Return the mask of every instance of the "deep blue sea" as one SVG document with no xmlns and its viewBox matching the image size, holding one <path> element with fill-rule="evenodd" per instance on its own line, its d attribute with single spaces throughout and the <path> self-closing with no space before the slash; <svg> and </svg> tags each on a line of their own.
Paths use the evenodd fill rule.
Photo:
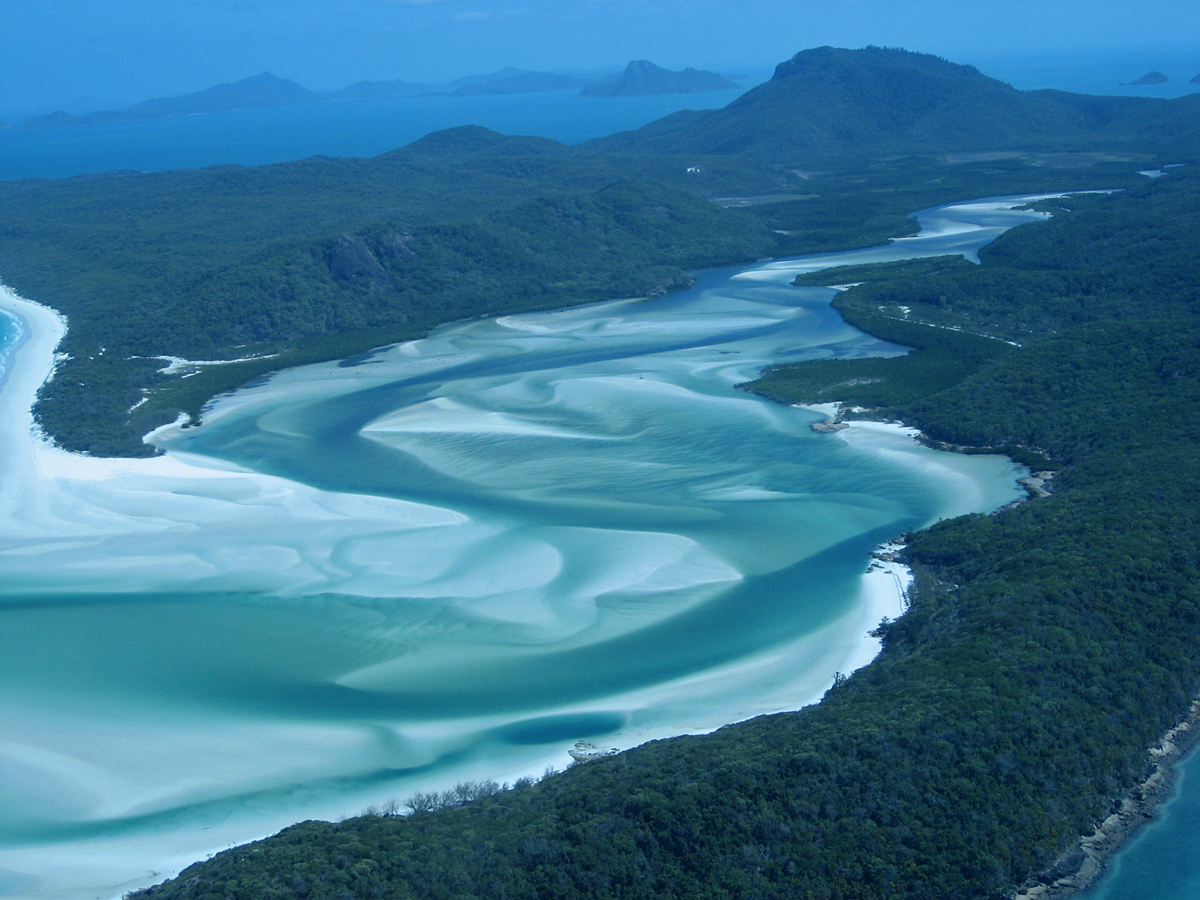
<svg viewBox="0 0 1200 900">
<path fill-rule="evenodd" d="M 637 127 L 679 110 L 723 107 L 742 91 L 639 97 L 581 98 L 576 90 L 510 95 L 401 97 L 365 100 L 333 100 L 275 108 L 48 129 L 0 128 L 0 180 L 34 177 L 61 177 L 118 170 L 156 171 L 231 163 L 257 165 L 322 155 L 338 157 L 370 157 L 401 147 L 431 132 L 465 124 L 481 125 L 506 134 L 539 135 L 571 144 Z"/>
<path fill-rule="evenodd" d="M 1117 48 L 1098 53 L 1066 53 L 1057 56 L 1035 55 L 1019 52 L 1001 52 L 971 60 L 954 60 L 973 64 L 985 74 L 1008 83 L 1022 90 L 1054 89 L 1087 94 L 1147 97 L 1168 99 L 1200 91 L 1200 85 L 1188 83 L 1200 72 L 1200 52 L 1146 49 L 1126 50 Z M 1169 81 L 1156 85 L 1134 85 L 1130 83 L 1153 71 L 1166 75 Z"/>
</svg>

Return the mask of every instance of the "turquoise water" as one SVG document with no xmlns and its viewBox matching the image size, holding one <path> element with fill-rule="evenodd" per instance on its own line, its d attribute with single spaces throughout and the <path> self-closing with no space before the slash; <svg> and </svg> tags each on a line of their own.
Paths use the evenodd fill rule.
<svg viewBox="0 0 1200 900">
<path fill-rule="evenodd" d="M 0 383 L 2 385 L 7 363 L 8 353 L 20 338 L 22 333 L 20 323 L 14 318 L 0 311 Z"/>
<path fill-rule="evenodd" d="M 351 815 L 371 803 L 472 778 L 508 779 L 564 764 L 576 739 L 622 747 L 813 702 L 841 672 L 866 663 L 878 645 L 865 634 L 898 603 L 887 577 L 864 580 L 870 549 L 905 530 L 1016 500 L 1018 468 L 1005 458 L 934 453 L 894 426 L 860 426 L 832 435 L 811 432 L 821 413 L 773 404 L 733 388 L 771 362 L 905 352 L 850 329 L 829 306 L 833 289 L 791 287 L 796 273 L 833 265 L 974 250 L 1010 226 L 1039 217 L 981 200 L 922 214 L 923 235 L 876 249 L 700 273 L 696 287 L 678 294 L 450 325 L 427 338 L 345 361 L 290 370 L 214 403 L 199 429 L 166 429 L 155 438 L 169 457 L 118 464 L 39 452 L 19 503 L 0 516 L 0 718 L 0 894 L 40 898 L 113 896 L 171 873 L 204 854 L 307 818 Z"/>
<path fill-rule="evenodd" d="M 1160 818 L 1142 831 L 1129 846 L 1112 861 L 1104 878 L 1094 889 L 1081 896 L 1086 900 L 1143 900 L 1149 896 L 1159 900 L 1195 900 L 1200 897 L 1200 756 L 1194 753 L 1182 763 L 1176 794 L 1162 810 Z"/>
<path fill-rule="evenodd" d="M 247 110 L 130 122 L 46 129 L 0 128 L 0 179 L 55 177 L 119 170 L 155 171 L 223 164 L 259 165 L 322 155 L 341 157 L 369 157 L 401 147 L 431 132 L 460 125 L 481 125 L 506 134 L 539 135 L 572 144 L 640 126 L 681 109 L 711 109 L 726 105 L 741 94 L 740 90 L 696 94 L 581 99 L 576 90 L 512 95 L 401 97 L 367 100 L 334 100 L 259 110 Z"/>
</svg>

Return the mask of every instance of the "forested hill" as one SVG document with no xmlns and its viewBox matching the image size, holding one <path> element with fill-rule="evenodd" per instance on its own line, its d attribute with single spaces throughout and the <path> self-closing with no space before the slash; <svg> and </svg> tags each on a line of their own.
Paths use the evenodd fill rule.
<svg viewBox="0 0 1200 900">
<path fill-rule="evenodd" d="M 670 117 L 637 132 L 574 148 L 547 139 L 503 136 L 479 127 L 450 128 L 373 159 L 311 159 L 262 167 L 214 166 L 203 170 L 0 183 L 0 275 L 10 287 L 66 313 L 70 323 L 56 377 L 44 388 L 36 414 L 43 429 L 66 448 L 103 455 L 150 454 L 140 436 L 184 412 L 195 417 L 208 399 L 276 368 L 343 356 L 420 334 L 455 318 L 662 290 L 686 283 L 684 269 L 875 243 L 911 232 L 911 210 L 973 196 L 1124 185 L 1140 167 L 1187 160 L 1199 144 L 1200 95 L 1169 101 L 1022 93 L 964 66 L 902 50 L 820 48 L 781 64 L 774 79 L 717 112 Z M 206 360 L 259 357 L 251 362 L 166 375 L 158 356 Z M 975 157 L 928 154 L 949 148 L 986 149 Z M 816 172 L 773 164 L 813 161 Z M 923 158 L 895 158 L 902 150 L 919 150 Z M 566 231 L 546 225 L 556 215 Z"/>
<path fill-rule="evenodd" d="M 105 456 L 153 453 L 141 436 L 185 412 L 195 417 L 209 398 L 281 367 L 338 358 L 421 334 L 452 319 L 656 292 L 689 283 L 685 269 L 874 243 L 912 232 L 911 210 L 973 196 L 1124 184 L 1149 161 L 1082 159 L 1069 168 L 1043 166 L 1037 157 L 965 162 L 910 160 L 870 166 L 837 165 L 807 178 L 742 157 L 653 155 L 632 157 L 579 151 L 545 138 L 504 136 L 476 126 L 438 132 L 374 159 L 311 159 L 260 167 L 216 166 L 201 170 L 0 183 L 0 278 L 19 292 L 64 312 L 70 322 L 56 376 L 43 389 L 36 413 L 44 430 L 66 448 Z M 197 360 L 260 358 L 255 361 L 163 374 L 161 355 Z"/>
<path fill-rule="evenodd" d="M 802 51 L 778 66 L 772 79 L 749 91 L 721 110 L 680 112 L 635 130 L 591 141 L 586 146 L 610 152 L 742 154 L 784 165 L 835 155 L 867 155 L 956 151 L 1137 149 L 1188 150 L 1200 143 L 1200 94 L 1171 100 L 1081 95 L 1058 91 L 1021 91 L 968 67 L 930 55 L 876 47 L 854 50 L 824 47 Z"/>
<path fill-rule="evenodd" d="M 1059 469 L 1054 494 L 999 513 L 950 520 L 914 537 L 906 551 L 919 579 L 910 613 L 881 627 L 886 649 L 874 663 L 833 688 L 819 706 L 729 726 L 709 736 L 660 741 L 456 808 L 404 817 L 370 815 L 336 824 L 309 822 L 190 867 L 177 879 L 135 895 L 139 900 L 389 898 L 715 898 L 756 897 L 999 900 L 1052 867 L 1060 853 L 1107 814 L 1148 771 L 1148 748 L 1187 709 L 1200 677 L 1200 381 L 1200 172 L 1181 169 L 1132 191 L 1070 203 L 1053 221 L 1025 226 L 998 239 L 980 267 L 948 266 L 869 283 L 858 311 L 895 316 L 894 303 L 912 301 L 911 328 L 928 316 L 1021 336 L 962 382 L 897 403 L 889 410 L 923 426 L 932 437 L 978 445 L 1017 444 L 1050 455 Z M 904 368 L 904 357 L 884 360 L 883 381 Z M 777 383 L 812 368 L 820 363 L 779 370 Z M 1012 278 L 1012 290 L 988 293 Z"/>
<path fill-rule="evenodd" d="M 153 452 L 140 437 L 184 410 L 195 414 L 210 397 L 278 367 L 345 356 L 423 334 L 437 324 L 459 318 L 655 292 L 688 282 L 684 269 L 751 259 L 770 253 L 778 242 L 769 228 L 738 210 L 722 210 L 697 195 L 779 190 L 778 176 L 757 163 L 738 159 L 623 158 L 576 154 L 552 140 L 503 136 L 474 126 L 438 133 L 374 159 L 311 159 L 262 167 L 218 166 L 200 170 L 47 181 L 0 182 L 0 278 L 19 292 L 64 312 L 70 322 L 56 376 L 43 390 L 36 412 L 43 428 L 66 448 L 102 455 L 143 455 Z M 206 361 L 270 355 L 270 360 L 166 376 L 160 354 Z M 703 173 L 687 174 L 688 164 L 702 165 Z"/>
</svg>

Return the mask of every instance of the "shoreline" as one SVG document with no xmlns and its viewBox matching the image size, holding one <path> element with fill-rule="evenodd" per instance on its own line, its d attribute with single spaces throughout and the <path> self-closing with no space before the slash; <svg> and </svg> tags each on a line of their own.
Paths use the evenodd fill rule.
<svg viewBox="0 0 1200 900">
<path fill-rule="evenodd" d="M 848 408 L 840 401 L 815 404 L 791 403 L 792 407 L 810 411 L 826 416 L 823 420 L 812 423 L 810 427 L 813 432 L 821 434 L 834 434 L 848 430 L 856 423 L 868 424 L 877 428 L 885 428 L 908 434 L 920 445 L 934 451 L 964 455 L 989 455 L 1006 456 L 1015 463 L 1029 470 L 1029 474 L 1016 479 L 1016 483 L 1025 491 L 1025 496 L 993 510 L 993 514 L 1013 508 L 1031 500 L 1047 498 L 1053 495 L 1056 470 L 1048 469 L 1035 470 L 1030 464 L 1014 459 L 1005 452 L 1007 448 L 980 447 L 952 444 L 933 439 L 917 428 L 896 420 L 886 420 L 869 416 L 848 420 L 844 417 Z M 852 407 L 849 412 L 865 412 L 861 407 Z"/>
<path fill-rule="evenodd" d="M 1088 833 L 1079 835 L 1047 870 L 1030 877 L 1014 896 L 1012 900 L 1070 900 L 1085 893 L 1097 885 L 1105 875 L 1111 862 L 1148 826 L 1159 819 L 1164 805 L 1172 799 L 1179 776 L 1179 763 L 1200 745 L 1200 700 L 1194 699 L 1184 717 L 1164 733 L 1159 741 L 1147 751 L 1150 773 L 1125 793 L 1119 808 L 1101 821 Z M 940 452 L 962 454 L 989 448 L 969 448 L 933 440 L 917 429 L 899 422 L 869 418 L 845 421 L 846 406 L 841 401 L 818 404 L 789 404 L 826 417 L 809 426 L 814 433 L 844 435 L 857 421 L 907 432 L 921 445 Z M 1017 480 L 1027 496 L 995 509 L 992 515 L 1032 501 L 1052 496 L 1055 471 L 1032 471 Z M 902 538 L 880 546 L 872 556 L 876 559 L 896 558 L 906 542 Z"/>
<path fill-rule="evenodd" d="M 32 408 L 41 385 L 53 376 L 57 349 L 68 324 L 54 309 L 26 299 L 5 286 L 0 286 L 0 306 L 16 318 L 21 333 L 9 352 L 0 403 L 0 420 L 10 426 L 0 434 L 0 451 L 8 463 L 0 481 L 8 486 L 6 503 L 0 504 L 0 533 L 22 544 L 38 539 L 39 547 L 83 537 L 119 534 L 128 530 L 126 495 L 132 487 L 146 495 L 188 484 L 191 504 L 204 503 L 207 515 L 236 516 L 256 512 L 290 518 L 372 518 L 401 516 L 411 522 L 431 515 L 416 504 L 332 494 L 214 460 L 174 453 L 148 458 L 93 457 L 60 449 L 36 427 Z M 871 662 L 881 650 L 881 641 L 871 633 L 883 617 L 893 618 L 902 613 L 911 572 L 894 561 L 884 569 L 870 559 L 870 568 L 860 576 L 858 592 L 839 628 L 820 636 L 819 642 L 835 638 L 833 666 L 846 675 Z M 790 711 L 819 702 L 837 675 L 825 679 L 801 678 L 773 683 L 768 691 L 733 715 L 705 716 L 700 705 L 695 708 L 695 727 L 685 718 L 668 728 L 628 728 L 629 747 L 658 739 L 707 732 L 760 715 Z M 209 844 L 197 844 L 195 853 L 180 852 L 181 842 L 168 840 L 162 856 L 152 857 L 145 867 L 160 871 L 153 883 L 161 882 L 164 871 L 178 872 L 213 849 Z M 6 853 L 0 864 L 11 871 L 22 867 L 44 878 L 51 870 L 42 860 L 63 863 L 61 850 L 30 848 L 32 852 Z M 752 677 L 756 667 L 772 662 L 775 651 L 720 671 L 699 673 L 696 679 L 716 685 L 726 675 Z M 167 526 L 185 525 L 192 514 L 169 505 L 155 509 L 155 517 Z M 217 488 L 232 479 L 259 495 L 234 501 Z M 52 896 L 60 896 L 65 884 L 83 884 L 74 873 L 60 870 L 62 876 L 44 887 Z M 565 743 L 540 756 L 560 769 L 569 761 Z M 237 844 L 265 836 L 260 830 L 236 838 Z M 683 691 L 683 684 L 667 684 L 649 690 Z M 103 522 L 94 520 L 94 511 L 103 512 Z"/>
<path fill-rule="evenodd" d="M 1052 867 L 1036 877 L 1014 896 L 1014 900 L 1062 900 L 1080 895 L 1095 886 L 1105 874 L 1110 863 L 1145 827 L 1158 819 L 1164 804 L 1172 798 L 1179 775 L 1179 763 L 1200 744 L 1200 698 L 1194 700 L 1185 716 L 1162 736 L 1161 741 L 1147 751 L 1152 770 L 1147 777 L 1127 791 L 1118 810 L 1107 817 L 1089 833 L 1079 837 L 1061 854 Z"/>
<path fill-rule="evenodd" d="M 845 635 L 845 656 L 839 667 L 851 673 L 879 656 L 881 641 L 870 632 L 875 630 L 882 611 L 886 617 L 905 612 L 906 587 L 912 580 L 912 572 L 897 560 L 880 560 L 876 554 L 889 554 L 891 547 L 889 542 L 875 548 L 867 571 L 862 574 L 860 593 L 849 615 L 861 620 L 862 627 Z M 117 474 L 148 473 L 163 474 L 154 467 L 169 467 L 176 478 L 203 474 L 211 478 L 215 472 L 189 463 L 186 459 L 174 455 L 136 460 L 89 457 L 61 450 L 33 431 L 34 456 L 38 459 L 34 477 L 50 480 L 105 480 Z M 727 724 L 767 714 L 790 711 L 820 702 L 831 682 L 836 685 L 840 672 L 815 691 L 809 683 L 802 690 L 785 697 L 786 690 L 804 683 L 797 680 L 776 688 L 765 697 L 733 717 L 722 716 L 720 722 L 703 730 L 713 730 Z M 841 437 L 870 446 L 902 432 L 909 442 L 916 431 L 895 423 L 879 425 L 864 422 L 858 427 L 847 426 Z M 219 461 L 211 461 L 218 474 L 258 481 L 268 477 L 232 466 L 221 471 Z M 5 291 L 3 296 L 18 304 L 26 303 L 65 326 L 65 321 L 52 310 Z M 662 731 L 662 738 L 700 732 L 677 726 Z M 700 674 L 699 679 L 717 680 L 724 672 L 711 671 Z M 46 377 L 53 373 L 53 345 L 49 351 L 50 364 Z M 42 381 L 38 380 L 28 397 L 31 403 Z M 655 737 L 640 736 L 637 745 Z M 554 752 L 560 758 L 565 751 L 559 746 Z M 31 410 L 27 409 L 29 423 L 33 427 Z M 29 331 L 37 332 L 36 324 L 30 323 Z M 759 661 L 747 660 L 747 669 Z M 282 514 L 288 513 L 287 505 L 283 503 Z M 53 342 L 57 346 L 61 331 Z M 662 685 L 669 690 L 677 686 Z"/>
</svg>

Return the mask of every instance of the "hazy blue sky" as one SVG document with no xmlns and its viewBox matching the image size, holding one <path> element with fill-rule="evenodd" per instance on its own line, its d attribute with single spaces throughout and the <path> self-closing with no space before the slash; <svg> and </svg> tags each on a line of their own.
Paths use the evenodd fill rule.
<svg viewBox="0 0 1200 900">
<path fill-rule="evenodd" d="M 1000 55 L 1142 50 L 1194 57 L 1200 73 L 1200 3 L 1195 0 L 859 0 L 185 0 L 0 0 L 0 108 L 62 104 L 80 96 L 127 104 L 151 96 L 187 92 L 268 70 L 319 90 L 339 87 L 361 79 L 443 80 L 511 65 L 536 69 L 601 68 L 644 57 L 674 69 L 688 65 L 723 70 L 766 68 L 804 48 L 826 44 L 855 47 L 873 43 L 938 53 L 956 61 L 977 63 Z"/>
</svg>

